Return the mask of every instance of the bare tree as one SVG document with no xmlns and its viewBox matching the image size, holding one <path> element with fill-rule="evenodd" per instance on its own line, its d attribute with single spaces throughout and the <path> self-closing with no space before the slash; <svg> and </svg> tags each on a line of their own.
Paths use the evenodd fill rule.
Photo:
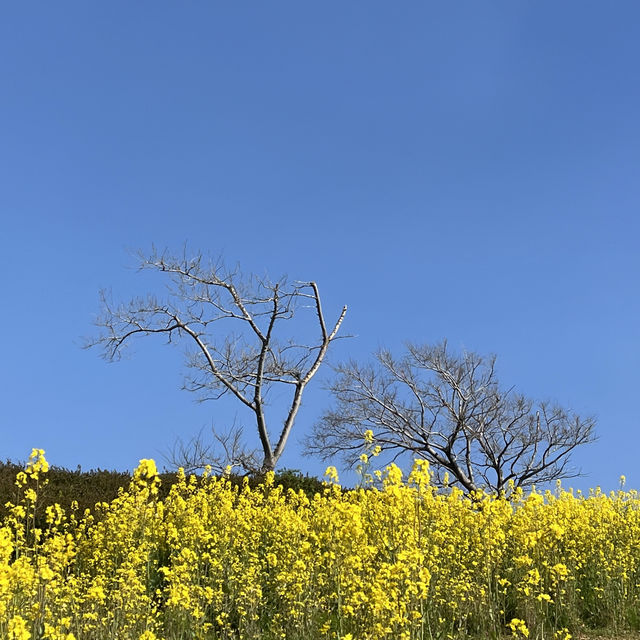
<svg viewBox="0 0 640 640">
<path fill-rule="evenodd" d="M 162 454 L 170 469 L 182 468 L 187 475 L 209 467 L 215 475 L 221 475 L 230 470 L 239 469 L 247 473 L 253 473 L 261 468 L 259 449 L 249 449 L 244 440 L 243 427 L 234 426 L 222 432 L 211 426 L 211 441 L 205 438 L 204 429 L 200 429 L 197 434 L 187 439 L 178 437 L 171 448 Z"/>
<path fill-rule="evenodd" d="M 86 347 L 101 346 L 103 357 L 110 361 L 119 359 L 125 346 L 135 337 L 164 334 L 168 343 L 180 341 L 188 345 L 186 366 L 194 372 L 186 378 L 184 389 L 197 393 L 202 401 L 230 396 L 252 412 L 262 454 L 259 471 L 273 470 L 283 452 L 300 407 L 304 391 L 322 363 L 330 344 L 335 340 L 347 309 L 346 305 L 331 327 L 326 326 L 318 285 L 314 282 L 297 282 L 290 284 L 283 278 L 275 282 L 254 276 L 243 277 L 239 271 L 227 269 L 222 262 L 206 262 L 200 253 L 193 258 L 171 256 L 153 250 L 151 255 L 139 254 L 141 269 L 148 269 L 168 275 L 168 294 L 165 301 L 153 296 L 132 299 L 126 304 L 114 305 L 106 293 L 101 291 L 102 312 L 96 323 L 103 331 L 87 343 Z M 311 307 L 315 320 L 316 338 L 296 341 L 291 325 L 287 324 L 288 336 L 284 339 L 277 335 L 284 321 L 292 320 L 301 306 Z M 268 394 L 274 386 L 289 390 L 284 420 L 273 432 L 268 428 L 266 411 Z M 253 454 L 240 455 L 237 449 L 238 433 L 220 441 L 234 447 L 235 463 L 247 465 L 256 463 Z"/>
<path fill-rule="evenodd" d="M 331 386 L 336 402 L 335 407 L 324 414 L 307 443 L 306 452 L 328 458 L 340 454 L 348 464 L 354 464 L 362 450 L 364 431 L 370 429 L 374 434 L 375 443 L 396 457 L 406 452 L 427 459 L 439 480 L 445 472 L 468 493 L 480 488 L 501 492 L 511 480 L 517 486 L 523 487 L 578 475 L 569 465 L 570 454 L 577 446 L 594 441 L 595 419 L 581 417 L 556 405 L 544 402 L 537 404 L 529 398 L 501 388 L 495 374 L 495 357 L 486 358 L 473 353 L 451 354 L 445 342 L 434 346 L 408 345 L 406 354 L 397 360 L 387 351 L 377 352 L 375 363 L 363 366 L 352 361 L 337 368 L 337 377 Z"/>
</svg>

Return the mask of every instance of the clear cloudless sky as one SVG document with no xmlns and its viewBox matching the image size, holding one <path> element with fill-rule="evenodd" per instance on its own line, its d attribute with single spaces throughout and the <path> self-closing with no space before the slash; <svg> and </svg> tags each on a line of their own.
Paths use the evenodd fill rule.
<svg viewBox="0 0 640 640">
<path fill-rule="evenodd" d="M 349 304 L 343 331 L 358 336 L 338 343 L 330 359 L 364 359 L 381 345 L 399 351 L 405 341 L 434 342 L 446 337 L 453 347 L 497 354 L 500 378 L 518 390 L 598 417 L 599 442 L 579 450 L 573 458 L 588 476 L 572 484 L 615 489 L 620 474 L 638 488 L 640 349 L 639 256 L 640 84 L 638 80 L 640 6 L 636 0 L 385 2 L 374 0 L 312 2 L 6 2 L 0 9 L 0 261 L 2 284 L 0 323 L 0 457 L 24 461 L 33 447 L 43 447 L 53 465 L 132 469 L 142 457 L 156 457 L 180 435 L 246 418 L 182 391 L 181 352 L 151 338 L 140 341 L 131 358 L 110 365 L 82 347 L 82 337 L 93 334 L 100 288 L 111 288 L 116 300 L 148 292 L 150 282 L 137 272 L 128 250 L 184 246 L 221 256 L 249 271 L 318 282 L 328 316 Z M 321 475 L 325 463 L 300 457 L 302 438 L 327 404 L 325 367 L 311 385 L 282 465 Z"/>
</svg>

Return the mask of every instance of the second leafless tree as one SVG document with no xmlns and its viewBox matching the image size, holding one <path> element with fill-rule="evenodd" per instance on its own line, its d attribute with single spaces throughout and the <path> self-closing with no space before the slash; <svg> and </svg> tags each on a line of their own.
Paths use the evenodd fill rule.
<svg viewBox="0 0 640 640">
<path fill-rule="evenodd" d="M 439 478 L 446 472 L 452 481 L 468 492 L 482 488 L 499 492 L 511 482 L 523 487 L 578 475 L 569 465 L 571 453 L 579 446 L 594 440 L 595 419 L 581 417 L 557 405 L 536 402 L 500 386 L 495 374 L 495 357 L 486 358 L 473 353 L 451 354 L 445 342 L 434 346 L 409 345 L 404 356 L 396 360 L 388 351 L 378 351 L 375 363 L 362 366 L 354 362 L 341 365 L 331 388 L 336 402 L 335 407 L 325 413 L 307 442 L 307 452 L 327 458 L 340 454 L 349 465 L 355 463 L 362 451 L 364 430 L 373 430 L 375 442 L 384 451 L 397 455 L 408 453 L 428 460 Z"/>
<path fill-rule="evenodd" d="M 187 365 L 193 373 L 186 378 L 185 389 L 196 392 L 203 401 L 231 396 L 254 416 L 257 445 L 254 451 L 245 452 L 240 445 L 241 434 L 237 429 L 217 436 L 218 444 L 224 448 L 230 463 L 242 466 L 247 471 L 266 471 L 274 469 L 284 450 L 299 410 L 305 389 L 320 367 L 331 343 L 335 340 L 346 313 L 346 305 L 330 325 L 326 324 L 318 286 L 314 281 L 289 283 L 284 278 L 277 281 L 251 276 L 245 277 L 236 270 L 227 269 L 222 262 L 205 261 L 201 253 L 192 258 L 153 252 L 149 255 L 140 254 L 141 267 L 165 275 L 169 285 L 168 294 L 163 301 L 154 296 L 132 299 L 128 303 L 114 305 L 106 294 L 102 293 L 102 312 L 96 323 L 103 331 L 86 345 L 99 346 L 106 360 L 118 360 L 125 346 L 138 337 L 161 334 L 171 343 L 180 342 L 187 346 Z M 277 426 L 267 420 L 267 395 L 273 387 L 287 388 L 289 392 L 282 421 Z M 290 323 L 301 306 L 308 306 L 312 314 L 303 325 L 305 338 L 296 338 Z M 211 452 L 207 449 L 193 450 L 203 443 L 197 440 L 183 445 L 183 453 L 192 455 L 191 462 Z"/>
</svg>

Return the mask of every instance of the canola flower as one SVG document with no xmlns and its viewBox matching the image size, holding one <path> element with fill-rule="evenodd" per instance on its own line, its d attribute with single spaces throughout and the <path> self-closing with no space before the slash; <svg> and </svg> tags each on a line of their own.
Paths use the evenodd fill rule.
<svg viewBox="0 0 640 640">
<path fill-rule="evenodd" d="M 129 487 L 112 502 L 97 505 L 97 515 L 64 512 L 57 504 L 47 510 L 45 529 L 36 527 L 35 510 L 48 467 L 43 451 L 35 448 L 26 468 L 16 479 L 19 496 L 0 525 L 0 638 L 12 640 L 176 640 L 180 639 L 295 640 L 410 640 L 505 637 L 568 640 L 583 627 L 631 628 L 639 624 L 640 596 L 640 498 L 635 491 L 576 493 L 560 489 L 546 493 L 514 491 L 508 496 L 465 495 L 454 487 L 439 490 L 431 485 L 428 463 L 418 460 L 407 479 L 394 464 L 372 475 L 367 471 L 376 446 L 370 439 L 367 459 L 362 461 L 363 486 L 349 491 L 341 489 L 335 469 L 329 469 L 324 490 L 313 497 L 274 485 L 273 473 L 256 489 L 235 486 L 225 477 L 187 478 L 182 472 L 164 500 L 158 498 L 159 479 L 154 461 L 142 459 Z"/>
</svg>

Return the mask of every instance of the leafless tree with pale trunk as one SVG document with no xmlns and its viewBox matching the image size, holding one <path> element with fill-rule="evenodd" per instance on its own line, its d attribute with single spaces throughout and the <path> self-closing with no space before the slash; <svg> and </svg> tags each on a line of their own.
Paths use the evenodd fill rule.
<svg viewBox="0 0 640 640">
<path fill-rule="evenodd" d="M 184 389 L 198 393 L 199 400 L 214 400 L 226 396 L 233 397 L 254 416 L 258 447 L 248 452 L 240 446 L 242 433 L 236 428 L 225 434 L 217 434 L 216 438 L 227 454 L 229 464 L 241 466 L 248 472 L 274 470 L 282 455 L 298 414 L 305 389 L 319 369 L 332 342 L 336 339 L 347 310 L 345 305 L 332 324 L 327 325 L 317 284 L 313 281 L 289 283 L 285 277 L 275 281 L 253 275 L 244 277 L 238 269 L 227 269 L 222 261 L 206 261 L 201 253 L 191 258 L 185 254 L 178 257 L 153 249 L 150 255 L 139 253 L 140 268 L 157 272 L 167 276 L 169 294 L 162 300 L 152 295 L 142 298 L 135 298 L 124 304 L 113 304 L 108 293 L 101 292 L 101 314 L 95 323 L 102 329 L 99 335 L 87 341 L 86 347 L 100 346 L 104 358 L 110 361 L 119 360 L 124 348 L 136 337 L 164 334 L 168 343 L 180 342 L 187 346 L 186 363 L 192 373 L 185 378 Z M 288 389 L 285 416 L 279 426 L 267 425 L 267 395 L 275 387 Z M 307 335 L 311 321 L 315 326 L 315 337 L 298 341 L 290 323 L 305 308 L 312 312 L 305 325 Z M 192 440 L 190 448 L 178 445 L 174 450 L 192 463 L 199 457 L 201 462 L 212 452 Z"/>
</svg>

